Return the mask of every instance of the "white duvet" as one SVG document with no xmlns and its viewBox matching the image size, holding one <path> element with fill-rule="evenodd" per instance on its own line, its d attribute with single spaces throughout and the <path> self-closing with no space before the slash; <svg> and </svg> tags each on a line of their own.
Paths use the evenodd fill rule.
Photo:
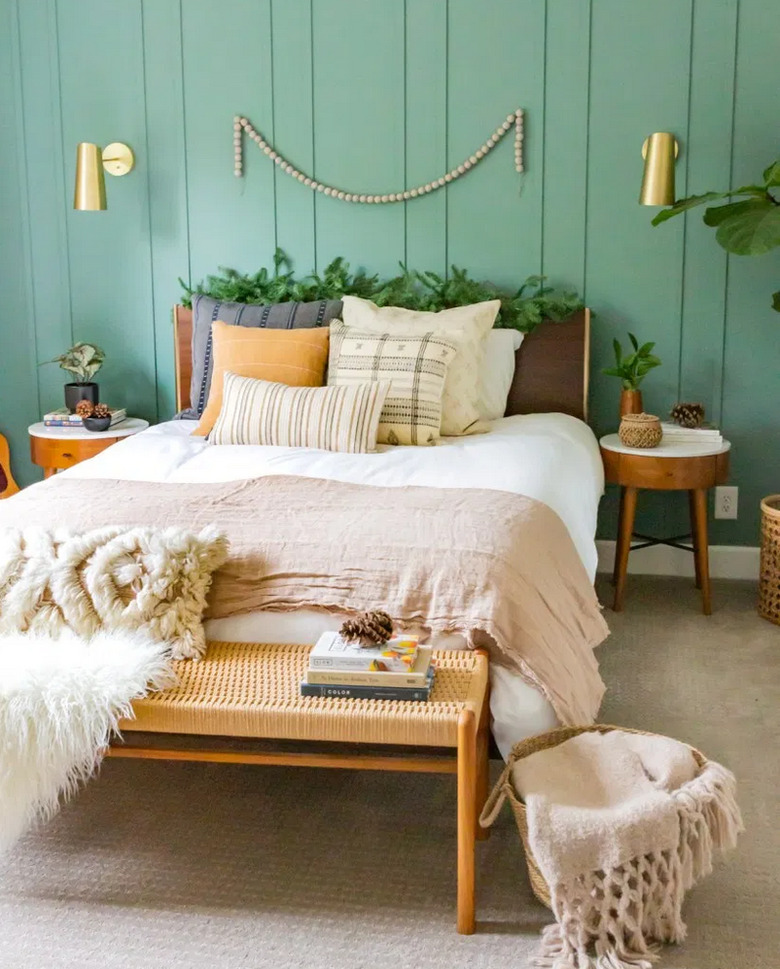
<svg viewBox="0 0 780 969">
<path fill-rule="evenodd" d="M 113 478 L 154 482 L 216 482 L 271 475 L 297 475 L 379 486 L 417 486 L 503 490 L 541 500 L 557 513 L 566 526 L 589 576 L 594 579 L 597 561 L 595 535 L 598 504 L 603 490 L 603 472 L 596 439 L 585 423 L 560 413 L 507 417 L 492 423 L 487 434 L 445 439 L 436 447 L 380 447 L 376 453 L 355 455 L 314 450 L 263 446 L 215 446 L 191 434 L 196 422 L 171 420 L 127 439 L 62 474 L 80 478 Z M 491 711 L 495 738 L 504 757 L 515 741 L 558 723 L 547 701 L 518 676 L 495 666 L 492 671 Z M 314 611 L 285 614 L 258 612 L 208 622 L 207 636 L 231 641 L 312 642 L 324 628 L 337 628 L 341 619 Z M 434 645 L 462 647 L 463 639 L 454 636 Z"/>
</svg>

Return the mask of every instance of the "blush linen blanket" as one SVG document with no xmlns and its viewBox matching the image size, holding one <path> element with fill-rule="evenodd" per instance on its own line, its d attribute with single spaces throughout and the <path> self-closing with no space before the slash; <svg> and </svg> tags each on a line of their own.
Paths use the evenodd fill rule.
<svg viewBox="0 0 780 969">
<path fill-rule="evenodd" d="M 217 618 L 258 609 L 285 611 L 313 608 L 343 613 L 383 607 L 401 628 L 418 625 L 433 632 L 460 632 L 471 645 L 489 645 L 493 660 L 513 668 L 546 696 L 563 724 L 589 724 L 595 719 L 604 690 L 592 649 L 609 634 L 595 593 L 563 523 L 547 506 L 535 500 L 501 491 L 358 485 L 306 477 L 274 476 L 215 484 L 163 483 L 55 478 L 0 503 L 0 527 L 60 527 L 76 533 L 107 525 L 218 527 L 230 541 L 227 562 L 214 575 L 207 616 Z"/>
</svg>

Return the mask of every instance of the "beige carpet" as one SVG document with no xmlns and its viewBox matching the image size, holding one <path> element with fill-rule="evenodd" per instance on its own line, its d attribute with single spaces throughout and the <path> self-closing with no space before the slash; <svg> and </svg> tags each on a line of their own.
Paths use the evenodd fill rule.
<svg viewBox="0 0 780 969">
<path fill-rule="evenodd" d="M 5 969 L 206 969 L 249 967 L 477 969 L 530 966 L 547 913 L 530 895 L 512 819 L 505 813 L 489 841 L 479 846 L 479 933 L 467 939 L 454 934 L 454 782 L 448 778 L 272 768 L 263 769 L 111 761 L 99 777 L 46 828 L 31 835 L 0 863 L 0 968 Z M 666 949 L 660 966 L 694 969 L 768 969 L 780 966 L 780 843 L 778 735 L 780 727 L 780 630 L 754 615 L 755 588 L 739 583 L 717 583 L 713 617 L 697 614 L 695 593 L 682 582 L 631 577 L 626 613 L 607 613 L 614 634 L 600 652 L 609 692 L 602 719 L 669 733 L 692 743 L 737 769 L 747 830 L 739 848 L 688 899 L 689 938 L 684 946 Z"/>
</svg>

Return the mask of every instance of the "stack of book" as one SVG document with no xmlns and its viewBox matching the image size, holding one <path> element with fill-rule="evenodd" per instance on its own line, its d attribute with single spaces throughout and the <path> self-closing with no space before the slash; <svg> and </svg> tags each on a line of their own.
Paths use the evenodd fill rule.
<svg viewBox="0 0 780 969">
<path fill-rule="evenodd" d="M 61 408 L 44 414 L 43 419 L 44 425 L 48 427 L 83 427 L 83 420 L 78 414 L 72 413 L 66 408 Z M 127 416 L 125 408 L 110 409 L 111 421 L 110 427 L 125 420 Z"/>
<path fill-rule="evenodd" d="M 670 422 L 662 422 L 661 426 L 663 435 L 662 442 L 669 444 L 696 444 L 711 446 L 723 445 L 723 437 L 719 429 L 711 425 L 703 425 L 699 427 L 689 428 Z"/>
<path fill-rule="evenodd" d="M 369 647 L 346 641 L 336 632 L 323 633 L 310 653 L 308 669 L 299 689 L 303 696 L 398 700 L 428 700 L 433 685 L 434 673 L 430 647 L 418 645 L 417 637 L 409 636 L 394 637 L 383 644 Z"/>
</svg>

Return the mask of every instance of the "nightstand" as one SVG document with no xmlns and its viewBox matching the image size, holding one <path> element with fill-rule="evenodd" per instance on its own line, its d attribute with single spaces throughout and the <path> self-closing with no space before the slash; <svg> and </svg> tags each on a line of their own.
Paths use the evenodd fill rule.
<svg viewBox="0 0 780 969">
<path fill-rule="evenodd" d="M 8 444 L 6 438 L 0 433 L 0 498 L 6 498 L 18 492 L 19 488 L 13 478 L 10 463 L 10 453 Z"/>
<path fill-rule="evenodd" d="M 137 418 L 127 418 L 103 432 L 91 432 L 81 427 L 50 427 L 41 422 L 29 426 L 31 461 L 44 469 L 44 477 L 48 478 L 59 470 L 64 470 L 98 454 L 121 439 L 143 431 L 150 425 L 148 421 Z"/>
<path fill-rule="evenodd" d="M 620 512 L 613 579 L 615 587 L 613 610 L 622 610 L 629 554 L 631 550 L 661 544 L 694 552 L 696 587 L 701 589 L 703 613 L 708 616 L 711 612 L 711 597 L 708 554 L 707 491 L 713 486 L 722 484 L 728 479 L 730 443 L 726 441 L 719 445 L 700 445 L 662 444 L 652 449 L 628 448 L 621 443 L 617 434 L 610 434 L 599 440 L 607 482 L 621 485 Z M 639 489 L 660 490 L 688 490 L 692 534 L 662 540 L 634 533 L 634 524 Z M 691 544 L 682 544 L 691 537 Z M 632 546 L 634 537 L 640 541 Z"/>
</svg>

